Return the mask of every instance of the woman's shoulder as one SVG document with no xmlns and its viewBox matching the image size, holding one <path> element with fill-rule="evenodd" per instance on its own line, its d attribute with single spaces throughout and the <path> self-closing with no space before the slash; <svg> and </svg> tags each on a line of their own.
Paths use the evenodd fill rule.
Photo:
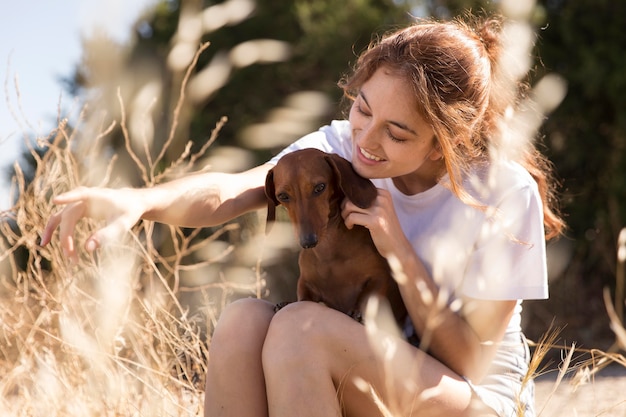
<svg viewBox="0 0 626 417">
<path fill-rule="evenodd" d="M 475 198 L 490 205 L 496 205 L 504 199 L 513 196 L 524 196 L 533 195 L 538 192 L 536 182 L 530 174 L 522 165 L 515 161 L 506 159 L 494 159 L 487 161 L 476 162 L 471 168 L 465 180 L 465 186 L 468 192 Z"/>
<path fill-rule="evenodd" d="M 333 120 L 328 124 L 302 137 L 285 148 L 277 155 L 268 162 L 274 164 L 283 156 L 288 153 L 298 150 L 308 148 L 314 148 L 329 153 L 334 153 L 339 155 L 346 159 L 351 160 L 351 151 L 350 140 L 351 134 L 350 125 L 347 120 Z"/>
</svg>

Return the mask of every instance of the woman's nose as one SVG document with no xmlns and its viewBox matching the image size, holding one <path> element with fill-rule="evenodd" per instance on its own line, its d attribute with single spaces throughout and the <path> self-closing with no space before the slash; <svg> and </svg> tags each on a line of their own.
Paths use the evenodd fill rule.
<svg viewBox="0 0 626 417">
<path fill-rule="evenodd" d="M 372 147 L 378 144 L 377 136 L 375 132 L 372 128 L 370 124 L 363 126 L 357 139 L 357 143 L 363 148 Z"/>
</svg>

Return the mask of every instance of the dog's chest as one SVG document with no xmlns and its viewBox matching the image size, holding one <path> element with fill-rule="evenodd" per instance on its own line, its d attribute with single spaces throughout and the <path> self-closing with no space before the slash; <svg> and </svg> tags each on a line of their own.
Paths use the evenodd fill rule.
<svg viewBox="0 0 626 417">
<path fill-rule="evenodd" d="M 301 278 L 322 282 L 326 285 L 343 285 L 343 283 L 358 282 L 372 278 L 384 277 L 390 275 L 388 263 L 376 250 L 374 246 L 371 242 L 356 242 L 331 248 L 320 246 L 313 249 L 306 249 L 301 251 L 299 261 Z"/>
</svg>

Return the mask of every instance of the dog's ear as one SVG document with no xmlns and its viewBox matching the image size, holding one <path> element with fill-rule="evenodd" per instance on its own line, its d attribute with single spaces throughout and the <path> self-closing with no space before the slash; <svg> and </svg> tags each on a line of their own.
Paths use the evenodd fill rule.
<svg viewBox="0 0 626 417">
<path fill-rule="evenodd" d="M 275 219 L 276 206 L 280 204 L 275 196 L 274 175 L 273 168 L 268 171 L 266 176 L 265 185 L 265 192 L 267 203 L 266 234 L 270 232 L 271 226 Z"/>
<path fill-rule="evenodd" d="M 377 195 L 377 190 L 373 183 L 368 179 L 362 177 L 355 172 L 350 162 L 343 158 L 335 154 L 328 154 L 325 158 L 334 171 L 337 177 L 339 186 L 348 199 L 361 208 L 368 208 L 373 202 Z"/>
</svg>

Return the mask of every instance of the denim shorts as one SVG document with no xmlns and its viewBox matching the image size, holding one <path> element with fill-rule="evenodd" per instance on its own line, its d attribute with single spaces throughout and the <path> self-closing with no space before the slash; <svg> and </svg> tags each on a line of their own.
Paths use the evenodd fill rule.
<svg viewBox="0 0 626 417">
<path fill-rule="evenodd" d="M 533 378 L 526 378 L 530 357 L 530 353 L 527 341 L 521 332 L 514 332 L 505 335 L 504 339 L 501 343 L 487 376 L 477 385 L 465 378 L 475 395 L 486 405 L 491 408 L 501 417 L 514 417 L 518 416 L 535 417 L 535 390 Z"/>
</svg>

